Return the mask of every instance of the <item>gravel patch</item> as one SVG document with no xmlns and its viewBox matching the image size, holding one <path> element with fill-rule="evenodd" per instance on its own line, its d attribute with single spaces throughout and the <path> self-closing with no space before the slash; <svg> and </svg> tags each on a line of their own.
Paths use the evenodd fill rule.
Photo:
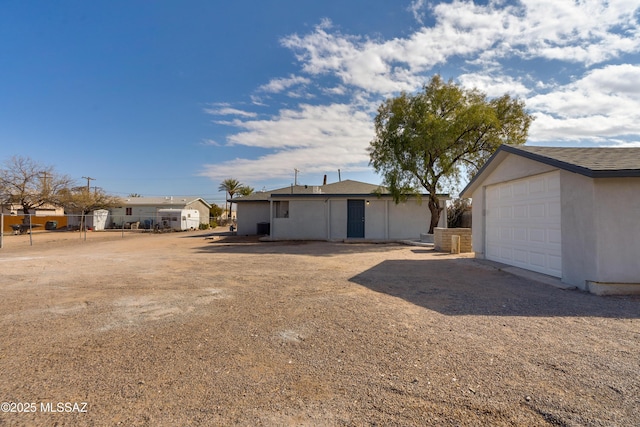
<svg viewBox="0 0 640 427">
<path fill-rule="evenodd" d="M 60 238 L 32 246 L 9 243 L 0 252 L 0 402 L 14 402 L 15 412 L 0 412 L 0 426 L 97 426 L 106 425 L 151 426 L 196 425 L 291 426 L 429 425 L 616 426 L 640 425 L 640 297 L 600 297 L 575 290 L 562 289 L 492 268 L 465 256 L 444 255 L 425 248 L 393 244 L 347 244 L 320 242 L 265 242 L 217 233 L 194 232 L 132 235 L 71 241 Z"/>
</svg>

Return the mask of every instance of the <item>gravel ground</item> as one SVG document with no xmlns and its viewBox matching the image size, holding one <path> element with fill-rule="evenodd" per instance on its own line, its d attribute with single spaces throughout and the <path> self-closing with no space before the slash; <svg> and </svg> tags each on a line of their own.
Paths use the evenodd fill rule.
<svg viewBox="0 0 640 427">
<path fill-rule="evenodd" d="M 390 244 L 344 244 L 321 242 L 262 243 L 250 238 L 225 236 L 220 233 L 193 232 L 160 234 L 91 233 L 86 241 L 78 239 L 78 233 L 34 235 L 35 246 L 28 246 L 26 236 L 7 236 L 0 257 L 0 400 L 2 407 L 0 426 L 111 426 L 237 425 L 248 426 L 353 426 L 496 425 L 625 426 L 640 425 L 640 299 L 636 297 L 599 297 L 573 290 L 562 290 L 503 272 L 467 257 L 436 253 L 425 248 Z"/>
</svg>

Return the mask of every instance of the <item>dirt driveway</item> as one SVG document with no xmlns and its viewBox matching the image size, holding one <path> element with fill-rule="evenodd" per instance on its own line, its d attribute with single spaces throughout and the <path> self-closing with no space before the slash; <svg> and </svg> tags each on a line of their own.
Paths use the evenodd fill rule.
<svg viewBox="0 0 640 427">
<path fill-rule="evenodd" d="M 299 426 L 372 425 L 516 425 L 621 426 L 640 425 L 640 298 L 603 297 L 551 287 L 484 266 L 471 259 L 440 254 L 419 247 L 385 244 L 338 244 L 322 242 L 260 243 L 248 238 L 226 238 L 195 232 L 159 235 L 93 236 L 86 241 L 57 239 L 31 247 L 8 239 L 0 254 L 0 403 L 0 426 L 63 425 L 125 425 L 164 426 L 187 425 Z"/>
</svg>

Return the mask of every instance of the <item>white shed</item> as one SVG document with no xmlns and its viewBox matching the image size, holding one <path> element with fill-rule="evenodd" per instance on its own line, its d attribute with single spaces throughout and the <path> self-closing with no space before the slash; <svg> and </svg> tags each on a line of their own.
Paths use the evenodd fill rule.
<svg viewBox="0 0 640 427">
<path fill-rule="evenodd" d="M 640 148 L 590 148 L 514 146 L 502 145 L 462 192 L 460 196 L 473 198 L 473 248 L 476 256 L 557 277 L 564 282 L 595 293 L 640 293 L 640 220 Z"/>
<path fill-rule="evenodd" d="M 109 211 L 105 209 L 101 209 L 93 211 L 92 217 L 91 217 L 93 229 L 99 231 L 105 230 L 108 221 Z"/>
</svg>

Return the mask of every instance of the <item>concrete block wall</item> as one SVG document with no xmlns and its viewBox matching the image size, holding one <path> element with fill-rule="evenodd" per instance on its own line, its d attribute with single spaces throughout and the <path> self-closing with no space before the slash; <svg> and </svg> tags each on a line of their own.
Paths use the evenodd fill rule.
<svg viewBox="0 0 640 427">
<path fill-rule="evenodd" d="M 472 247 L 471 228 L 434 228 L 434 236 L 435 250 L 443 252 L 451 252 L 451 236 L 456 235 L 460 236 L 460 253 L 472 252 Z"/>
</svg>

